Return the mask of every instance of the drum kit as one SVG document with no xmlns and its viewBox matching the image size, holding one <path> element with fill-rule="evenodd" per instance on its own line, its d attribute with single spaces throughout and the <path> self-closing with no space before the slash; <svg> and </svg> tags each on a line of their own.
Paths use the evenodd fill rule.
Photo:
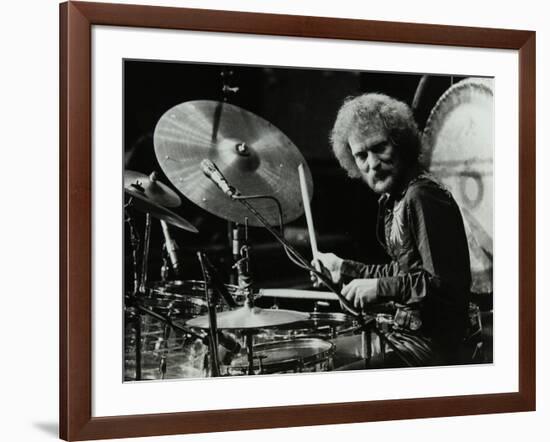
<svg viewBox="0 0 550 442">
<path fill-rule="evenodd" d="M 289 138 L 271 123 L 244 109 L 227 102 L 227 93 L 237 89 L 227 86 L 224 72 L 223 101 L 198 100 L 181 103 L 168 110 L 158 121 L 154 133 L 154 149 L 157 160 L 170 185 L 161 182 L 156 171 L 148 175 L 127 169 L 124 174 L 125 212 L 133 270 L 132 287 L 125 295 L 125 315 L 126 319 L 124 380 L 131 381 L 340 370 L 348 364 L 369 367 L 374 352 L 393 351 L 399 357 L 401 352 L 384 336 L 383 315 L 371 316 L 354 310 L 327 275 L 311 265 L 285 238 L 284 226 L 305 213 L 313 257 L 317 249 L 309 202 L 313 189 L 312 176 L 304 158 Z M 492 161 L 480 162 L 474 154 L 487 151 L 494 144 L 484 121 L 492 115 L 492 84 L 467 80 L 452 87 L 440 100 L 432 112 L 423 135 L 424 145 L 429 147 L 427 166 L 452 189 L 466 218 L 475 291 L 492 293 L 492 212 L 488 212 L 490 193 Z M 231 224 L 230 246 L 236 275 L 231 284 L 225 283 L 204 251 L 196 252 L 203 279 L 180 280 L 182 261 L 170 230 L 176 228 L 195 235 L 199 229 L 175 211 L 182 203 L 180 194 L 203 210 Z M 328 291 L 258 288 L 253 284 L 248 239 L 248 227 L 264 228 L 280 244 L 290 261 L 317 278 Z M 159 221 L 164 239 L 161 281 L 148 281 L 152 223 Z M 308 312 L 278 308 L 277 303 L 289 300 L 311 300 L 316 307 Z M 338 303 L 344 312 L 319 312 L 316 306 Z M 482 121 L 485 137 L 472 128 L 475 121 Z M 258 306 L 268 299 L 275 300 L 270 309 Z M 477 109 L 479 115 L 461 111 L 465 107 Z"/>
<path fill-rule="evenodd" d="M 149 252 L 153 219 L 160 221 L 165 241 L 164 251 L 173 275 L 178 275 L 181 264 L 177 245 L 170 235 L 170 229 L 181 229 L 190 233 L 199 233 L 193 224 L 173 211 L 182 203 L 179 194 L 160 180 L 157 173 L 145 174 L 128 170 L 124 174 L 125 208 L 132 257 L 133 287 L 126 292 L 125 381 L 196 377 L 207 377 L 333 370 L 338 358 L 337 340 L 339 336 L 355 336 L 360 347 L 357 354 L 367 362 L 370 356 L 370 327 L 374 321 L 353 310 L 327 276 L 315 269 L 284 237 L 284 225 L 304 214 L 304 201 L 297 190 L 303 187 L 311 196 L 313 188 L 311 173 L 299 150 L 278 128 L 252 113 L 229 103 L 202 100 L 182 103 L 168 110 L 157 123 L 154 134 L 154 148 L 159 165 L 170 182 L 180 193 L 202 209 L 234 224 L 232 243 L 237 284 L 227 284 L 220 278 L 218 270 L 203 251 L 196 252 L 204 279 L 198 280 L 169 279 L 167 269 L 161 268 L 162 281 L 148 282 Z M 290 260 L 308 272 L 315 273 L 330 291 L 278 290 L 259 290 L 254 286 L 250 272 L 249 246 L 246 240 L 248 226 L 266 228 L 285 250 Z M 337 301 L 347 309 L 347 313 L 322 313 L 258 307 L 257 300 L 262 297 L 311 299 L 322 302 Z M 137 217 L 145 217 L 144 231 L 138 233 Z M 302 183 L 297 171 L 302 164 Z"/>
</svg>

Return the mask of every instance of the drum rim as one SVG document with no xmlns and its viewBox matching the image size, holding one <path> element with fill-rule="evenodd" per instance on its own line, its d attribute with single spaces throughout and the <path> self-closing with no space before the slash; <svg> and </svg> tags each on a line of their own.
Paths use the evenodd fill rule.
<svg viewBox="0 0 550 442">
<path fill-rule="evenodd" d="M 178 288 L 189 286 L 191 290 L 192 289 L 196 289 L 204 291 L 204 287 L 205 283 L 204 280 L 192 279 L 172 279 L 174 280 L 160 281 L 154 281 L 150 283 L 150 291 L 154 291 L 165 286 L 170 287 L 170 286 Z M 236 292 L 239 290 L 239 286 L 234 284 L 223 284 L 230 292 Z"/>
<path fill-rule="evenodd" d="M 332 320 L 344 323 L 345 322 L 352 322 L 356 321 L 352 316 L 342 312 L 311 312 L 308 320 L 312 321 L 319 320 Z"/>
</svg>

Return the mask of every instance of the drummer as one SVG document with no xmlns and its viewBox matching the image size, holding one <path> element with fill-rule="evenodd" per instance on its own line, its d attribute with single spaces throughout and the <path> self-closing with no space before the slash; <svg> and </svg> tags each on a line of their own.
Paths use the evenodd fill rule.
<svg viewBox="0 0 550 442">
<path fill-rule="evenodd" d="M 379 197 L 377 237 L 392 260 L 387 264 L 367 264 L 344 259 L 332 253 L 319 253 L 318 260 L 335 283 L 343 284 L 342 294 L 357 308 L 367 312 L 376 305 L 388 308 L 394 318 L 394 328 L 387 338 L 411 364 L 420 366 L 454 364 L 461 363 L 460 351 L 466 327 L 469 287 L 471 279 L 468 246 L 461 213 L 451 194 L 420 166 L 419 159 L 421 143 L 418 129 L 409 105 L 382 94 L 370 93 L 346 100 L 339 111 L 331 134 L 332 149 L 341 166 L 351 178 L 363 180 Z M 394 351 L 397 366 L 403 360 Z"/>
</svg>

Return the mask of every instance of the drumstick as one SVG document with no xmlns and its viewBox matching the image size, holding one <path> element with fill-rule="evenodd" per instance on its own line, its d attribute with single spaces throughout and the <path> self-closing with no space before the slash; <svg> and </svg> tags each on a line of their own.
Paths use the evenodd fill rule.
<svg viewBox="0 0 550 442">
<path fill-rule="evenodd" d="M 313 259 L 316 260 L 318 255 L 318 251 L 316 237 L 314 228 L 312 215 L 310 205 L 310 200 L 306 182 L 305 173 L 304 168 L 302 163 L 298 167 L 298 171 L 299 175 L 301 191 L 308 229 L 309 236 Z M 315 266 L 319 270 L 320 270 L 317 262 Z"/>
<path fill-rule="evenodd" d="M 334 301 L 338 301 L 339 299 L 337 295 L 331 292 L 316 291 L 312 290 L 290 289 L 259 289 L 258 297 L 270 297 L 277 298 L 298 299 L 315 300 Z"/>
</svg>

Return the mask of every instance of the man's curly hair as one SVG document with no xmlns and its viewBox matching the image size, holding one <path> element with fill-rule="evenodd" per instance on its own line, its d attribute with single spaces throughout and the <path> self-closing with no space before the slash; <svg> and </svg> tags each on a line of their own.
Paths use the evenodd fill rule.
<svg viewBox="0 0 550 442">
<path fill-rule="evenodd" d="M 348 142 L 349 136 L 356 130 L 364 134 L 368 128 L 377 125 L 384 128 L 391 143 L 397 149 L 401 159 L 410 165 L 416 164 L 419 158 L 421 146 L 418 128 L 411 110 L 407 104 L 383 94 L 377 93 L 369 93 L 354 97 L 348 97 L 338 112 L 334 126 L 331 133 L 330 140 L 334 154 L 342 167 L 351 178 L 360 178 L 361 174 L 356 164 Z"/>
</svg>

